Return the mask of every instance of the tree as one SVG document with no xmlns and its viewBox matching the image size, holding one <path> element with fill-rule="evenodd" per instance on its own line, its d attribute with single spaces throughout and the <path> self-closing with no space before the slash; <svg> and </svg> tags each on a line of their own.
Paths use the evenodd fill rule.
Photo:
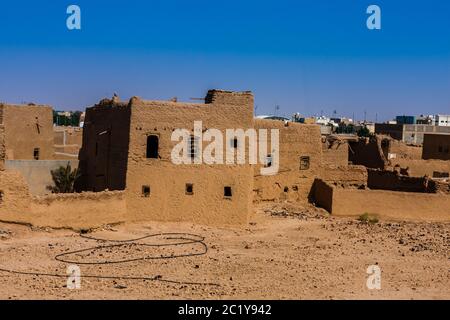
<svg viewBox="0 0 450 320">
<path fill-rule="evenodd" d="M 357 133 L 358 136 L 361 137 L 370 137 L 371 135 L 370 130 L 366 127 L 365 126 L 361 128 Z"/>
<path fill-rule="evenodd" d="M 53 123 L 59 126 L 69 126 L 78 127 L 80 122 L 80 119 L 82 112 L 80 111 L 69 112 L 69 116 L 64 115 L 66 114 L 59 114 L 59 112 L 54 110 L 53 113 Z"/>
<path fill-rule="evenodd" d="M 74 193 L 74 184 L 76 180 L 80 176 L 78 168 L 73 171 L 69 162 L 66 167 L 62 166 L 55 170 L 51 170 L 52 179 L 54 183 L 54 186 L 47 186 L 47 189 L 53 193 Z"/>
<path fill-rule="evenodd" d="M 76 111 L 72 113 L 71 120 L 71 126 L 75 127 L 79 127 L 80 119 L 82 112 L 78 111 Z"/>
</svg>

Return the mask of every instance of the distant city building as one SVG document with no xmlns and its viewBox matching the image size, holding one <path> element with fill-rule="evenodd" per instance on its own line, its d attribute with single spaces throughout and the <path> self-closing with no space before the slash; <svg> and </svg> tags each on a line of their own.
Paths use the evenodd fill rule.
<svg viewBox="0 0 450 320">
<path fill-rule="evenodd" d="M 327 136 L 333 133 L 333 127 L 329 125 L 320 125 L 320 129 L 321 135 L 326 136 Z"/>
<path fill-rule="evenodd" d="M 421 115 L 416 118 L 416 124 L 433 125 L 435 125 L 435 116 L 433 115 Z"/>
<path fill-rule="evenodd" d="M 439 126 L 443 126 L 450 127 L 450 115 L 436 115 L 435 117 L 436 125 Z"/>
<path fill-rule="evenodd" d="M 318 124 L 323 125 L 327 126 L 325 125 L 330 125 L 330 124 L 333 125 L 334 123 L 332 124 L 331 122 L 331 118 L 324 116 L 320 116 L 315 118 L 315 123 Z"/>
<path fill-rule="evenodd" d="M 370 134 L 374 134 L 375 132 L 375 124 L 371 122 L 367 122 L 361 121 L 362 122 L 355 123 L 354 128 L 355 128 L 355 132 L 358 132 L 363 129 L 367 129 Z"/>
<path fill-rule="evenodd" d="M 424 138 L 424 134 L 429 133 L 450 133 L 450 127 L 431 125 L 425 125 L 417 124 L 413 125 L 393 124 L 375 124 L 375 133 L 389 135 L 394 139 L 402 141 L 408 144 L 420 145 L 423 144 Z"/>
<path fill-rule="evenodd" d="M 397 116 L 396 119 L 397 124 L 416 124 L 416 117 L 414 116 L 407 116 L 403 115 L 401 116 Z"/>
<path fill-rule="evenodd" d="M 397 116 L 395 121 L 397 123 L 395 124 L 415 125 L 413 124 L 422 125 L 427 125 L 446 126 L 450 126 L 450 115 L 422 115 L 415 117 L 417 116 L 408 116 L 402 115 L 404 116 Z"/>
<path fill-rule="evenodd" d="M 80 111 L 55 111 L 54 109 L 53 114 L 53 124 L 57 126 L 63 126 L 80 127 L 80 124 L 82 112 Z"/>
<path fill-rule="evenodd" d="M 82 112 L 80 116 L 79 127 L 82 128 L 84 127 L 85 119 L 85 112 Z"/>
</svg>

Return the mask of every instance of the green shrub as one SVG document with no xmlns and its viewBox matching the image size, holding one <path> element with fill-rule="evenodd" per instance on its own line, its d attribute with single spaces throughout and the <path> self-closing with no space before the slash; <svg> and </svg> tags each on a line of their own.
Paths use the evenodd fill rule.
<svg viewBox="0 0 450 320">
<path fill-rule="evenodd" d="M 55 170 L 51 170 L 52 179 L 54 183 L 54 186 L 47 186 L 47 189 L 53 193 L 74 193 L 74 186 L 75 180 L 79 177 L 79 173 L 78 169 L 72 170 L 70 163 L 68 163 L 66 167 L 62 166 Z"/>
</svg>

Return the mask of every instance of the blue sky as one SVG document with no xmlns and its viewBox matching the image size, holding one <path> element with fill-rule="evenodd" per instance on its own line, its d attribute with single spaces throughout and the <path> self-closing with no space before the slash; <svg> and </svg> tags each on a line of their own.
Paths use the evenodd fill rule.
<svg viewBox="0 0 450 320">
<path fill-rule="evenodd" d="M 207 89 L 252 90 L 256 96 L 257 114 L 273 113 L 276 105 L 280 106 L 279 114 L 290 115 L 296 111 L 306 115 L 331 114 L 335 109 L 338 115 L 362 118 L 365 109 L 369 120 L 387 120 L 398 114 L 450 113 L 450 1 L 442 0 L 414 1 L 387 0 L 367 1 L 363 0 L 227 1 L 205 0 L 93 1 L 79 0 L 65 1 L 44 0 L 40 1 L 3 2 L 0 7 L 0 101 L 48 103 L 59 109 L 83 109 L 116 91 L 124 100 L 134 95 L 149 99 L 167 99 L 177 96 L 179 100 L 188 101 L 190 97 L 203 97 Z M 80 5 L 82 17 L 82 30 L 70 31 L 66 28 L 66 8 L 71 4 Z M 371 4 L 378 4 L 382 11 L 382 30 L 366 29 L 366 8 Z"/>
</svg>

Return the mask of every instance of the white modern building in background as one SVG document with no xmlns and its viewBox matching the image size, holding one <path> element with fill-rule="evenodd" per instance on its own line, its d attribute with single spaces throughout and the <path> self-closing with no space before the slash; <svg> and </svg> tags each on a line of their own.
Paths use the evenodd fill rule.
<svg viewBox="0 0 450 320">
<path fill-rule="evenodd" d="M 450 115 L 436 115 L 435 118 L 435 125 L 440 126 L 449 126 L 450 128 Z"/>
</svg>

